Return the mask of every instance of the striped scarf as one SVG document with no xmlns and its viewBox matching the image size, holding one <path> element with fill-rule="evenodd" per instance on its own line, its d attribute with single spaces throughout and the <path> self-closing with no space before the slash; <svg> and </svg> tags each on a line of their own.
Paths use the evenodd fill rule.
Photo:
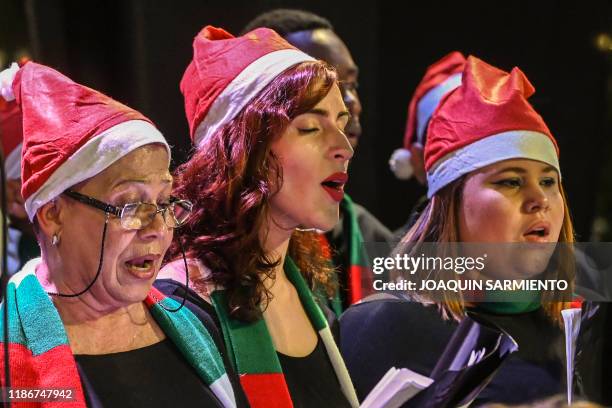
<svg viewBox="0 0 612 408">
<path fill-rule="evenodd" d="M 372 289 L 372 275 L 369 269 L 369 259 L 364 247 L 364 240 L 358 222 L 356 213 L 352 199 L 345 194 L 341 204 L 341 209 L 345 217 L 348 217 L 348 224 L 349 230 L 344 233 L 349 242 L 349 264 L 347 267 L 349 294 L 349 304 L 354 304 L 369 294 Z"/>
<path fill-rule="evenodd" d="M 348 250 L 345 259 L 347 264 L 344 269 L 345 279 L 338 282 L 338 287 L 334 296 L 330 298 L 323 287 L 315 286 L 314 291 L 320 302 L 327 305 L 339 317 L 347 307 L 359 301 L 372 293 L 372 274 L 369 268 L 369 259 L 364 247 L 364 240 L 361 231 L 352 199 L 346 193 L 340 204 L 340 210 L 343 216 L 342 238 L 346 243 Z M 333 250 L 325 234 L 320 234 L 320 241 L 324 253 L 328 255 L 329 262 L 333 263 Z M 348 298 L 344 299 L 340 292 L 344 289 L 348 291 Z"/>
<path fill-rule="evenodd" d="M 12 403 L 14 408 L 41 407 L 86 407 L 84 392 L 76 365 L 60 315 L 35 275 L 35 268 L 42 261 L 38 258 L 27 263 L 21 271 L 12 277 L 8 284 L 6 301 L 0 309 L 8 306 L 9 322 L 9 344 L 11 388 L 22 387 L 42 389 L 57 388 L 74 390 L 74 402 L 48 402 L 42 403 L 28 402 Z M 164 332 L 174 343 L 199 376 L 210 388 L 225 407 L 236 407 L 233 390 L 220 355 L 212 338 L 201 322 L 185 306 L 175 313 L 167 312 L 160 304 L 173 309 L 177 308 L 179 304 L 171 298 L 166 297 L 153 287 L 145 301 L 153 317 Z M 0 358 L 0 371 L 4 379 L 4 361 Z M 4 352 L 5 344 L 0 342 L 0 352 Z M 0 332 L 4 329 L 0 324 Z"/>
<path fill-rule="evenodd" d="M 229 316 L 226 295 L 224 290 L 217 290 L 212 293 L 211 297 L 220 321 L 230 359 L 240 375 L 240 381 L 252 408 L 291 408 L 293 405 L 276 351 L 264 320 L 260 319 L 252 323 L 246 323 L 235 320 Z M 355 407 L 359 405 L 353 386 L 344 362 L 338 349 L 324 315 L 316 303 L 299 269 L 290 258 L 286 257 L 284 267 L 288 278 L 295 287 L 301 302 L 312 324 L 322 340 L 343 392 L 351 406 Z"/>
</svg>

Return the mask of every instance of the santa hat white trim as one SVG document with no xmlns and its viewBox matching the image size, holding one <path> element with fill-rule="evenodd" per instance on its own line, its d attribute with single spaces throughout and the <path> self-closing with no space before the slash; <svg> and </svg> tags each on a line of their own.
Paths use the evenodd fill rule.
<svg viewBox="0 0 612 408">
<path fill-rule="evenodd" d="M 543 162 L 555 167 L 561 178 L 561 173 L 556 148 L 548 136 L 539 132 L 524 130 L 518 130 L 499 133 L 477 141 L 461 148 L 447 155 L 434 164 L 427 174 L 428 188 L 428 198 L 450 183 L 464 175 L 481 168 L 500 161 L 511 159 L 529 159 Z"/>
<path fill-rule="evenodd" d="M 425 135 L 429 121 L 444 95 L 460 86 L 462 81 L 462 73 L 457 73 L 450 76 L 444 81 L 431 89 L 423 96 L 421 98 L 417 104 L 416 112 L 417 116 L 416 121 L 416 141 L 423 145 L 424 145 Z"/>
<path fill-rule="evenodd" d="M 12 84 L 16 75 L 20 68 L 17 63 L 13 62 L 10 67 L 0 72 L 0 95 L 8 102 L 9 102 L 15 99 L 15 96 L 12 88 Z"/>
<path fill-rule="evenodd" d="M 403 180 L 407 180 L 411 178 L 414 173 L 414 169 L 411 162 L 412 152 L 404 148 L 399 148 L 394 151 L 391 156 L 389 160 L 389 165 L 391 170 L 398 179 Z"/>
<path fill-rule="evenodd" d="M 67 189 L 98 174 L 118 160 L 134 150 L 145 145 L 155 143 L 163 144 L 167 150 L 170 159 L 170 148 L 162 134 L 151 123 L 141 120 L 130 120 L 114 126 L 95 136 L 80 148 L 76 152 L 54 171 L 44 184 L 25 201 L 25 208 L 31 221 L 33 220 L 38 209 L 61 194 Z"/>
<path fill-rule="evenodd" d="M 4 167 L 5 165 L 5 174 L 6 180 L 10 180 L 21 179 L 21 161 L 22 147 L 22 143 L 21 143 L 13 149 L 8 155 L 5 160 Z"/>
<path fill-rule="evenodd" d="M 293 49 L 286 49 L 269 53 L 259 58 L 247 66 L 240 74 L 235 77 L 219 95 L 212 104 L 205 117 L 197 127 L 194 134 L 194 145 L 199 148 L 202 143 L 237 116 L 247 104 L 275 78 L 285 70 L 299 63 L 309 61 L 315 61 L 315 59 L 300 51 Z"/>
</svg>

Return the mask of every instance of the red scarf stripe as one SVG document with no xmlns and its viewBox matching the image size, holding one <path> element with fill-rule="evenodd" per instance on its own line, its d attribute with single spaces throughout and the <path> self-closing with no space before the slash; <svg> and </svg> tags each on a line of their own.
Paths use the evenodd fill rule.
<svg viewBox="0 0 612 408">
<path fill-rule="evenodd" d="M 151 287 L 151 289 L 147 297 L 146 297 L 144 302 L 149 309 L 153 308 L 156 305 L 162 301 L 167 297 L 155 287 Z"/>
<path fill-rule="evenodd" d="M 349 271 L 348 275 L 349 281 L 349 300 L 350 304 L 354 304 L 363 298 L 362 283 L 362 273 L 364 268 L 359 265 L 353 264 L 349 266 Z"/>
<path fill-rule="evenodd" d="M 15 408 L 44 407 L 52 406 L 56 408 L 86 408 L 84 394 L 80 383 L 80 379 L 70 347 L 66 345 L 57 346 L 42 354 L 35 357 L 27 347 L 19 344 L 11 343 L 9 347 L 9 354 L 11 365 L 11 388 L 34 388 L 38 389 L 59 388 L 73 390 L 74 401 L 42 402 L 15 402 L 10 405 Z M 0 375 L 4 384 L 4 361 L 0 358 Z M 0 342 L 0 353 L 4 353 L 3 346 Z"/>
<path fill-rule="evenodd" d="M 241 384 L 249 401 L 250 406 L 254 408 L 258 407 L 275 408 L 287 408 L 294 407 L 284 378 L 283 373 L 267 373 L 265 374 L 242 374 L 240 377 Z"/>
</svg>

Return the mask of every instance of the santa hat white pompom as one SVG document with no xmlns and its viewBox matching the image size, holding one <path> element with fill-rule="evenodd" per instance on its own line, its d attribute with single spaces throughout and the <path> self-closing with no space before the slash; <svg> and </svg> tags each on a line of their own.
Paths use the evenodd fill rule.
<svg viewBox="0 0 612 408">
<path fill-rule="evenodd" d="M 410 179 L 414 173 L 414 169 L 410 161 L 411 157 L 411 153 L 408 149 L 400 148 L 394 151 L 391 156 L 389 160 L 390 169 L 395 175 L 398 179 L 405 180 Z"/>
<path fill-rule="evenodd" d="M 14 78 L 18 71 L 19 67 L 17 63 L 12 63 L 10 67 L 0 72 L 0 95 L 8 102 L 14 100 L 15 96 L 13 92 L 12 85 Z"/>
</svg>

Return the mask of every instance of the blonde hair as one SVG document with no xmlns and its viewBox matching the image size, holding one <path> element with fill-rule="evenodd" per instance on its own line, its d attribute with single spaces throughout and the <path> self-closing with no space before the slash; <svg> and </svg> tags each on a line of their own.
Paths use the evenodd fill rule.
<svg viewBox="0 0 612 408">
<path fill-rule="evenodd" d="M 459 232 L 459 213 L 462 203 L 462 194 L 467 176 L 463 176 L 448 185 L 434 195 L 420 215 L 415 223 L 406 234 L 394 251 L 395 254 L 412 254 L 417 252 L 421 244 L 428 243 L 444 243 L 461 242 Z M 466 304 L 462 292 L 444 291 L 443 301 L 434 301 L 432 297 L 425 294 L 421 295 L 417 294 L 412 296 L 414 300 L 427 304 L 437 304 L 444 318 L 448 319 L 452 318 L 459 321 L 465 316 Z M 552 321 L 561 324 L 561 310 L 570 306 L 566 290 L 562 292 L 556 291 L 546 291 L 543 295 L 541 300 L 544 311 Z M 563 279 L 571 282 L 569 292 L 573 291 L 573 285 L 575 273 L 573 255 L 572 251 L 561 250 L 556 268 L 547 268 L 545 279 Z M 564 218 L 558 242 L 571 244 L 575 242 L 574 231 L 564 190 L 560 183 L 559 188 L 563 199 L 564 207 Z M 430 278 L 441 280 L 453 279 L 454 272 L 446 270 L 432 271 Z M 443 245 L 438 251 L 443 251 L 435 255 L 443 257 L 449 256 L 447 246 Z"/>
</svg>

